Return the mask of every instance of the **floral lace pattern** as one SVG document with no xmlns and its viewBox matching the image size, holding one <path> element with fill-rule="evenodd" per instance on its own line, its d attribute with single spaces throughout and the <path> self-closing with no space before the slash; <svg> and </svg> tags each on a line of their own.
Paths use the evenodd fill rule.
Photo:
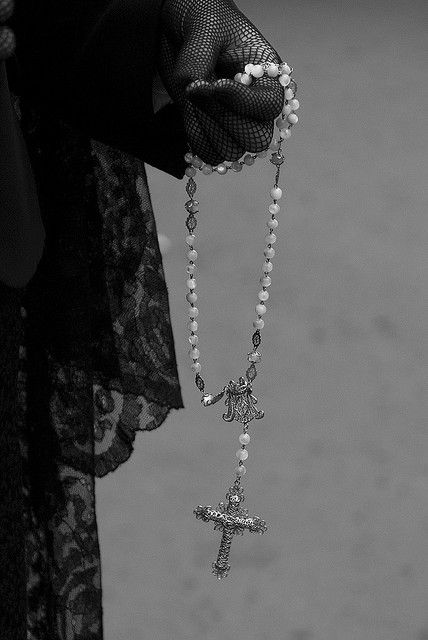
<svg viewBox="0 0 428 640">
<path fill-rule="evenodd" d="M 45 249 L 37 270 L 22 296 L 19 320 L 24 328 L 19 354 L 17 425 L 19 429 L 22 463 L 22 486 L 27 576 L 27 639 L 32 640 L 103 640 L 100 558 L 95 507 L 95 479 L 113 471 L 131 456 L 136 431 L 158 429 L 171 409 L 183 407 L 178 377 L 166 287 L 144 164 L 139 160 L 87 138 L 63 122 L 21 106 L 23 128 L 35 172 L 46 235 Z"/>
</svg>

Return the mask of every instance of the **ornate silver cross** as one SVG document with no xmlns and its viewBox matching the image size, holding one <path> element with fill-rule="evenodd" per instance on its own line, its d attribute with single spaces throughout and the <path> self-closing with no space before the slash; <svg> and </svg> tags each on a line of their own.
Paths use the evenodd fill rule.
<svg viewBox="0 0 428 640">
<path fill-rule="evenodd" d="M 219 580 L 227 576 L 230 570 L 229 558 L 231 545 L 234 535 L 243 535 L 245 528 L 252 532 L 262 534 L 267 531 L 267 523 L 258 516 L 248 516 L 248 510 L 240 507 L 240 503 L 245 500 L 243 493 L 243 487 L 239 486 L 239 482 L 235 482 L 234 486 L 229 488 L 229 492 L 225 495 L 228 500 L 227 507 L 224 502 L 220 502 L 217 510 L 210 505 L 204 507 L 199 505 L 193 512 L 197 519 L 201 519 L 206 522 L 211 521 L 215 523 L 214 530 L 223 530 L 217 561 L 212 563 L 212 573 L 216 575 Z"/>
</svg>

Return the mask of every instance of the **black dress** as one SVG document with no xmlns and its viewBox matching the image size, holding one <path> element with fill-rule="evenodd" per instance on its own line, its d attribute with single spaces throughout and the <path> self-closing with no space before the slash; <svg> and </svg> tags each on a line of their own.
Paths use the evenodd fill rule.
<svg viewBox="0 0 428 640">
<path fill-rule="evenodd" d="M 162 0 L 107 2 L 55 2 L 62 12 L 50 19 L 51 2 L 29 3 L 29 14 L 16 16 L 17 37 L 30 31 L 31 10 L 40 9 L 32 18 L 50 34 L 49 46 L 60 53 L 34 83 L 37 56 L 29 55 L 35 40 L 28 36 L 16 63 L 9 68 L 13 88 L 20 95 L 21 122 L 36 180 L 46 237 L 43 255 L 36 272 L 26 287 L 17 290 L 0 283 L 0 456 L 0 624 L 2 640 L 102 640 L 101 574 L 95 505 L 95 479 L 113 471 L 131 455 L 136 431 L 158 429 L 172 408 L 183 408 L 176 363 L 167 292 L 144 165 L 145 161 L 180 179 L 184 173 L 185 136 L 176 105 L 169 105 L 154 116 L 150 99 Z M 67 36 L 70 50 L 84 49 L 87 63 L 83 72 L 75 55 L 68 68 L 79 69 L 87 83 L 100 61 L 97 41 L 107 47 L 112 73 L 74 101 L 69 95 L 79 76 L 67 75 L 69 51 L 63 41 Z M 114 54 L 115 41 L 104 37 L 113 22 L 124 33 L 134 19 L 137 3 L 146 39 L 126 43 L 116 59 Z M 106 105 L 107 82 L 120 72 L 128 54 L 128 83 L 120 88 L 110 85 L 111 101 Z M 175 140 L 168 140 L 168 158 L 164 154 L 163 138 L 172 117 L 177 124 Z M 145 89 L 135 98 L 134 81 L 140 71 Z M 84 46 L 73 41 L 77 30 L 73 15 L 85 35 Z M 57 67 L 64 50 L 63 75 L 71 81 L 61 84 Z M 59 45 L 57 25 L 65 25 Z M 48 54 L 46 47 L 37 54 L 42 58 Z"/>
</svg>

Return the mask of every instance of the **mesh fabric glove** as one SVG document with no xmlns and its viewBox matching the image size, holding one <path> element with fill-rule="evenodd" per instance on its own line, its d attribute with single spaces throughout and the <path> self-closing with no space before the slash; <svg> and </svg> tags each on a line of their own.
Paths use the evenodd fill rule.
<svg viewBox="0 0 428 640">
<path fill-rule="evenodd" d="M 180 106 L 191 150 L 205 162 L 215 165 L 225 160 L 230 161 L 238 160 L 246 152 L 257 153 L 267 148 L 272 138 L 275 118 L 280 114 L 284 101 L 284 89 L 275 78 L 265 75 L 246 86 L 233 79 L 237 72 L 243 72 L 247 63 L 260 64 L 267 62 L 281 63 L 280 56 L 258 30 L 231 0 L 164 0 L 161 23 L 160 55 L 158 65 L 159 74 L 172 99 Z"/>
<path fill-rule="evenodd" d="M 2 25 L 2 23 L 9 19 L 12 15 L 14 6 L 13 5 L 13 0 L 0 0 L 0 62 L 7 59 L 14 53 L 15 47 L 15 39 L 14 32 L 7 26 Z"/>
</svg>

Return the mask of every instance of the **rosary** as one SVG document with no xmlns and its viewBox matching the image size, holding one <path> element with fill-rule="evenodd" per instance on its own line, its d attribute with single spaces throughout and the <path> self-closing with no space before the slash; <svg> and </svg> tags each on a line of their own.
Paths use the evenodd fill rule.
<svg viewBox="0 0 428 640">
<path fill-rule="evenodd" d="M 250 441 L 250 436 L 247 432 L 249 423 L 254 419 L 264 418 L 264 411 L 257 408 L 257 399 L 252 392 L 252 383 L 257 375 L 256 364 L 262 360 L 258 348 L 261 342 L 261 331 L 264 326 L 264 316 L 267 310 L 265 303 L 269 297 L 268 288 L 271 284 L 272 259 L 276 253 L 272 246 L 277 240 L 275 232 L 278 225 L 277 215 L 281 209 L 278 203 L 282 196 L 282 191 L 279 185 L 280 170 L 285 158 L 281 148 L 282 142 L 290 138 L 292 126 L 299 121 L 295 112 L 299 107 L 299 102 L 295 97 L 297 85 L 291 78 L 292 69 L 285 63 L 267 63 L 258 65 L 246 64 L 244 73 L 237 73 L 234 80 L 250 86 L 254 78 L 259 78 L 266 74 L 272 78 L 276 78 L 285 89 L 285 101 L 281 115 L 275 123 L 279 131 L 279 139 L 271 142 L 269 149 L 272 153 L 270 161 L 276 168 L 275 182 L 269 193 L 273 201 L 268 208 L 270 216 L 267 222 L 268 232 L 265 237 L 263 273 L 260 279 L 261 289 L 258 293 L 258 303 L 255 308 L 257 316 L 253 323 L 255 331 L 252 336 L 253 350 L 246 355 L 249 365 L 244 376 L 239 377 L 238 383 L 231 379 L 217 395 L 205 393 L 205 383 L 201 375 L 200 353 L 198 346 L 199 339 L 197 334 L 199 309 L 194 305 L 198 297 L 196 293 L 195 264 L 198 254 L 194 247 L 197 222 L 195 215 L 199 212 L 199 203 L 194 197 L 197 187 L 194 178 L 198 169 L 206 176 L 215 172 L 224 176 L 229 170 L 240 172 L 244 165 L 252 166 L 257 158 L 266 158 L 268 150 L 255 154 L 247 153 L 242 160 L 229 163 L 223 162 L 214 167 L 205 163 L 190 152 L 184 156 L 188 165 L 185 174 L 188 179 L 186 191 L 190 199 L 184 204 L 187 212 L 186 226 L 189 234 L 186 238 L 188 248 L 187 283 L 188 291 L 186 298 L 190 305 L 188 310 L 190 335 L 189 340 L 191 347 L 189 354 L 192 360 L 191 369 L 196 374 L 195 383 L 202 395 L 201 401 L 204 406 L 211 406 L 224 398 L 226 410 L 222 417 L 227 422 L 237 421 L 243 425 L 239 440 L 241 447 L 236 453 L 239 465 L 235 467 L 236 479 L 226 494 L 227 504 L 220 502 L 217 507 L 199 505 L 193 512 L 197 519 L 214 523 L 214 529 L 222 531 L 220 547 L 216 561 L 212 563 L 212 571 L 219 580 L 226 577 L 230 570 L 229 558 L 231 545 L 234 535 L 242 535 L 246 529 L 252 532 L 262 534 L 267 531 L 266 522 L 256 515 L 248 516 L 248 510 L 239 506 L 245 500 L 241 477 L 247 472 L 243 462 L 249 457 L 246 447 Z"/>
</svg>

